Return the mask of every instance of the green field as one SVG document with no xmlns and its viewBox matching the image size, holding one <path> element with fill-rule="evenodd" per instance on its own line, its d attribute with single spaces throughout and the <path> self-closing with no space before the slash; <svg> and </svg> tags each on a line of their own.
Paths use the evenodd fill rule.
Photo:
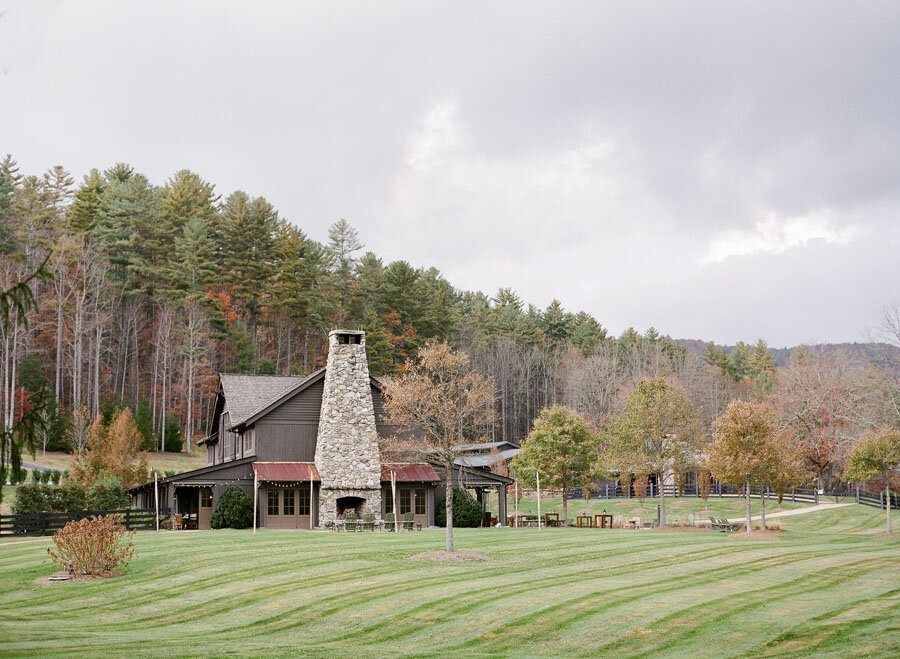
<svg viewBox="0 0 900 659">
<path fill-rule="evenodd" d="M 356 534 L 298 531 L 141 532 L 136 536 L 137 556 L 125 575 L 110 579 L 48 585 L 40 579 L 53 571 L 46 557 L 47 538 L 0 541 L 0 636 L 3 655 L 275 655 L 557 655 L 561 654 L 738 656 L 792 654 L 890 656 L 900 647 L 900 538 L 880 538 L 884 513 L 872 508 L 850 507 L 783 518 L 776 540 L 750 540 L 707 531 L 617 531 L 586 529 L 458 529 L 458 548 L 490 555 L 491 562 L 445 565 L 407 561 L 408 555 L 442 547 L 443 531 Z"/>
<path fill-rule="evenodd" d="M 199 447 L 194 447 L 191 454 L 183 453 L 150 451 L 144 454 L 150 467 L 162 472 L 171 471 L 181 473 L 206 466 L 206 449 Z M 44 452 L 38 451 L 34 456 L 28 455 L 24 456 L 24 460 L 47 467 L 63 471 L 70 469 L 72 465 L 73 455 L 63 452 Z"/>
</svg>

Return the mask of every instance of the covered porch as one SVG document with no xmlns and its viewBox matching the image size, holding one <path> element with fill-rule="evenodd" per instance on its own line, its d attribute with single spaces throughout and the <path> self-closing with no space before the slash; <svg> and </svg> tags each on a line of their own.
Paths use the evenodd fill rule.
<svg viewBox="0 0 900 659">
<path fill-rule="evenodd" d="M 314 464 L 310 462 L 254 462 L 253 467 L 255 480 L 254 491 L 254 517 L 262 527 L 274 529 L 314 529 L 318 524 L 318 495 L 320 480 L 319 474 Z"/>
<path fill-rule="evenodd" d="M 178 482 L 171 484 L 174 489 L 173 528 L 188 530 L 207 530 L 211 528 L 211 520 L 213 508 L 213 483 Z"/>
<path fill-rule="evenodd" d="M 453 470 L 453 486 L 461 489 L 474 490 L 477 500 L 482 504 L 483 517 L 489 514 L 487 503 L 489 493 L 496 492 L 498 499 L 498 511 L 497 522 L 503 526 L 508 525 L 506 487 L 515 483 L 514 479 L 496 474 L 484 469 L 475 468 L 457 464 Z M 446 491 L 442 482 L 435 493 L 436 498 L 443 499 Z"/>
</svg>

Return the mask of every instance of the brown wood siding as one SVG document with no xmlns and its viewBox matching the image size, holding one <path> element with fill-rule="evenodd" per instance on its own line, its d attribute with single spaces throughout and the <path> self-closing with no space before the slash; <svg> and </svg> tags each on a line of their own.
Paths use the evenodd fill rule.
<svg viewBox="0 0 900 659">
<path fill-rule="evenodd" d="M 324 387 L 324 381 L 319 381 L 306 388 L 263 416 L 257 423 L 264 421 L 268 423 L 313 423 L 318 424 Z"/>
<path fill-rule="evenodd" d="M 259 461 L 289 461 L 310 462 L 314 461 L 318 427 L 318 423 L 268 423 L 268 416 L 263 420 L 259 421 L 255 426 L 256 440 L 256 456 Z"/>
</svg>

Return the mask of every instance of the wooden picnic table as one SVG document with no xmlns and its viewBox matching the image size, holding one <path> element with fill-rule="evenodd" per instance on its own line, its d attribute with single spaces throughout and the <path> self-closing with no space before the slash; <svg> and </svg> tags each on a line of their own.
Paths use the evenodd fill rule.
<svg viewBox="0 0 900 659">
<path fill-rule="evenodd" d="M 549 527 L 550 526 L 559 527 L 559 513 L 545 513 L 545 526 Z M 553 519 L 551 520 L 551 516 Z"/>
<path fill-rule="evenodd" d="M 577 528 L 591 528 L 593 525 L 593 521 L 590 515 L 578 515 L 576 518 L 576 524 Z"/>
</svg>

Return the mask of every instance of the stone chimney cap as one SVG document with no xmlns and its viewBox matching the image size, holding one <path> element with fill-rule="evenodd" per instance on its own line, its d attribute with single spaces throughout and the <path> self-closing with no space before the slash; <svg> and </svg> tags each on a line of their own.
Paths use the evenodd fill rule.
<svg viewBox="0 0 900 659">
<path fill-rule="evenodd" d="M 361 330 L 341 329 L 334 329 L 329 332 L 329 336 L 341 334 L 360 335 L 365 335 L 365 332 Z"/>
</svg>

